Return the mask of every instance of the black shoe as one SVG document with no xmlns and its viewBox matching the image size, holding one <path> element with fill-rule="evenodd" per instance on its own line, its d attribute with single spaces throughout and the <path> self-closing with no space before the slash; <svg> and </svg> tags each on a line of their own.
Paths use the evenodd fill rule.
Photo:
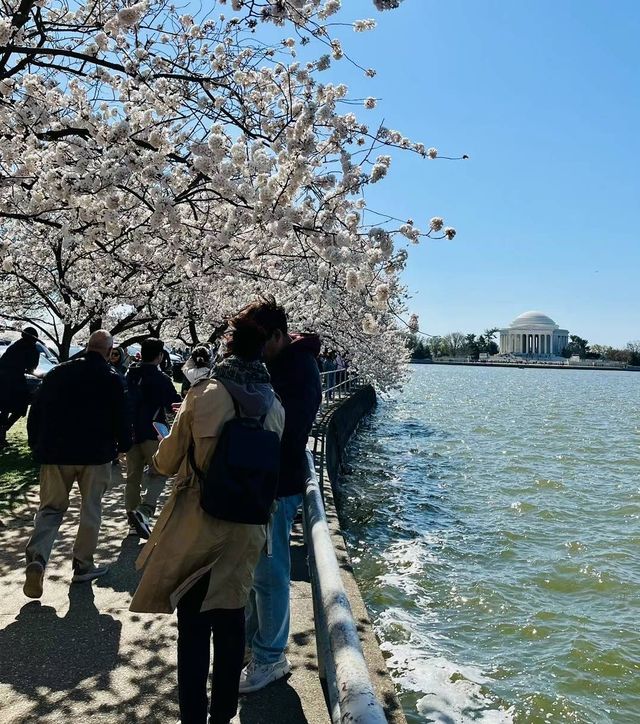
<svg viewBox="0 0 640 724">
<path fill-rule="evenodd" d="M 36 560 L 27 565 L 25 573 L 25 581 L 23 589 L 25 596 L 35 599 L 41 598 L 43 591 L 44 567 L 42 563 Z"/>
<path fill-rule="evenodd" d="M 151 529 L 147 518 L 143 513 L 137 510 L 127 512 L 127 517 L 129 522 L 141 538 L 148 539 L 151 533 Z"/>
<path fill-rule="evenodd" d="M 89 568 L 84 570 L 79 568 L 75 570 L 72 579 L 72 583 L 80 583 L 93 581 L 94 579 L 99 578 L 107 574 L 109 570 L 109 566 L 96 566 L 94 565 Z"/>
</svg>

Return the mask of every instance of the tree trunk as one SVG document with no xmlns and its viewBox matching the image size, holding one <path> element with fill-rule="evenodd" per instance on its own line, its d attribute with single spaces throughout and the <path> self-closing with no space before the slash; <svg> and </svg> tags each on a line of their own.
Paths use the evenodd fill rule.
<svg viewBox="0 0 640 724">
<path fill-rule="evenodd" d="M 60 362 L 68 361 L 69 357 L 70 348 L 74 332 L 71 326 L 65 324 L 60 342 L 57 344 L 58 350 L 58 354 Z"/>
<path fill-rule="evenodd" d="M 197 331 L 196 321 L 190 318 L 188 325 L 189 332 L 191 337 L 192 345 L 195 346 L 199 344 L 199 339 Z"/>
<path fill-rule="evenodd" d="M 90 334 L 103 328 L 103 321 L 102 317 L 98 317 L 91 320 L 89 324 L 89 330 Z"/>
</svg>

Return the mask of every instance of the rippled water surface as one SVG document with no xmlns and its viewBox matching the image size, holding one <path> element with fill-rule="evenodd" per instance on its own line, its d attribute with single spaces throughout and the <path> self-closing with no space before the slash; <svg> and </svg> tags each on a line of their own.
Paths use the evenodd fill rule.
<svg viewBox="0 0 640 724">
<path fill-rule="evenodd" d="M 339 500 L 356 572 L 411 722 L 547 722 L 640 723 L 640 373 L 436 366 L 415 366 L 404 392 L 380 403 L 375 415 L 362 427 L 351 448 L 350 469 L 342 479 Z"/>
</svg>

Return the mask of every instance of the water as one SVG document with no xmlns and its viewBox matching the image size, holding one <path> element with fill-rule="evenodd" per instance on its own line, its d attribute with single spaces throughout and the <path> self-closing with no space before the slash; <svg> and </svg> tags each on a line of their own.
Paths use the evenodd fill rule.
<svg viewBox="0 0 640 724">
<path fill-rule="evenodd" d="M 350 471 L 342 478 L 339 499 L 355 570 L 410 722 L 547 724 L 551 722 L 640 723 L 640 401 L 638 373 L 437 366 L 415 366 L 404 392 L 382 403 L 351 444 Z"/>
</svg>

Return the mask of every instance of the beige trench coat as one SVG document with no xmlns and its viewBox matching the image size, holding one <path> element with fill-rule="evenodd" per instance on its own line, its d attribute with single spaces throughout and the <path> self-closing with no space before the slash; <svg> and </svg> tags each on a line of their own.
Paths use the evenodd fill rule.
<svg viewBox="0 0 640 724">
<path fill-rule="evenodd" d="M 154 458 L 154 463 L 159 472 L 169 476 L 177 473 L 173 490 L 157 521 L 150 538 L 137 559 L 136 567 L 145 569 L 130 606 L 131 612 L 172 613 L 180 599 L 202 575 L 210 571 L 210 582 L 201 610 L 241 608 L 246 605 L 258 559 L 265 542 L 265 527 L 224 521 L 211 517 L 200 508 L 199 489 L 188 462 L 189 447 L 193 439 L 196 463 L 199 469 L 204 469 L 212 456 L 224 423 L 235 415 L 232 399 L 226 388 L 215 380 L 204 380 L 190 389 L 175 420 L 169 436 L 162 441 Z M 265 428 L 277 432 L 281 437 L 284 424 L 284 410 L 277 397 L 265 419 Z"/>
</svg>

